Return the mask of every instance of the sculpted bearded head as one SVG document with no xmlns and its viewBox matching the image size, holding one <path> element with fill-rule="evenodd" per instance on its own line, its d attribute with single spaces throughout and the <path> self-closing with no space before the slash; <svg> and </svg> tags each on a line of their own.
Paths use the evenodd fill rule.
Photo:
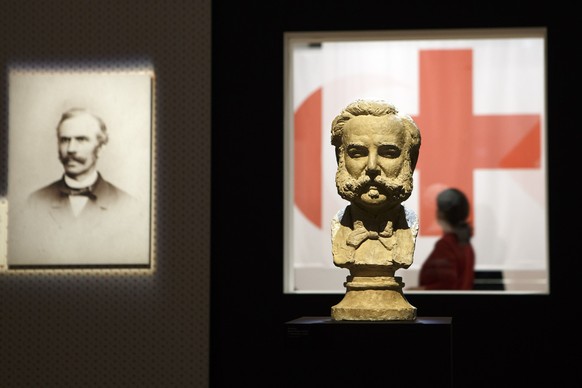
<svg viewBox="0 0 582 388">
<path fill-rule="evenodd" d="M 357 100 L 346 107 L 332 122 L 331 142 L 335 149 L 338 166 L 336 177 L 336 187 L 340 196 L 363 209 L 373 213 L 382 212 L 399 204 L 410 197 L 413 187 L 413 173 L 418 159 L 421 142 L 420 130 L 410 116 L 399 113 L 393 105 L 383 101 L 367 100 Z"/>
</svg>

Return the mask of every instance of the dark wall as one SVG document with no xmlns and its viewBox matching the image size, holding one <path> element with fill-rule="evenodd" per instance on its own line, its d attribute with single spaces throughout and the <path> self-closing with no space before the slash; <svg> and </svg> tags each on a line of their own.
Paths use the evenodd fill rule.
<svg viewBox="0 0 582 388">
<path fill-rule="evenodd" d="M 97 1 L 59 0 L 5 0 L 0 3 L 0 61 L 1 69 L 0 118 L 0 195 L 6 195 L 7 152 L 7 118 L 6 65 L 11 62 L 60 65 L 71 62 L 88 64 L 142 60 L 151 61 L 156 75 L 156 169 L 157 247 L 156 270 L 150 275 L 118 275 L 113 272 L 41 274 L 0 272 L 0 388 L 27 387 L 208 387 L 210 243 L 210 49 L 210 0 L 204 0 L 101 0 Z"/>
<path fill-rule="evenodd" d="M 550 220 L 550 295 L 411 295 L 407 297 L 423 316 L 448 316 L 453 318 L 454 379 L 456 387 L 536 386 L 546 378 L 558 386 L 572 375 L 572 362 L 561 346 L 579 342 L 580 337 L 573 321 L 579 251 L 577 229 L 570 226 L 580 216 L 580 206 L 572 189 L 579 163 L 574 157 L 581 137 L 576 122 L 576 104 L 571 92 L 579 90 L 571 83 L 578 84 L 571 46 L 575 41 L 576 31 L 571 10 L 561 8 L 555 13 L 545 9 L 497 1 L 478 2 L 368 1 L 259 1 L 232 3 L 223 0 L 213 0 L 212 109 L 213 114 L 212 151 L 212 265 L 210 383 L 214 387 L 251 386 L 272 387 L 284 385 L 286 367 L 283 360 L 288 351 L 283 342 L 283 323 L 304 316 L 329 316 L 331 306 L 339 302 L 344 295 L 284 295 L 283 287 L 283 33 L 287 31 L 385 30 L 509 27 L 547 27 L 548 144 Z M 323 379 L 314 376 L 314 381 L 325 381 L 325 374 L 351 372 L 342 369 L 358 360 L 345 360 L 346 354 L 338 354 L 338 371 L 322 370 Z M 392 366 L 389 348 L 379 356 L 387 356 L 387 368 Z M 419 352 L 423 352 L 423 343 L 413 343 Z M 296 359 L 295 366 L 301 369 L 303 360 Z"/>
</svg>

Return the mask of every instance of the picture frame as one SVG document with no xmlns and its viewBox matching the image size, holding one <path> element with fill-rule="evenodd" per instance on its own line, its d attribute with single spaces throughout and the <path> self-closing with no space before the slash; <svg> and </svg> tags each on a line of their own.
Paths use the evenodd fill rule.
<svg viewBox="0 0 582 388">
<path fill-rule="evenodd" d="M 12 64 L 8 69 L 8 147 L 7 238 L 5 262 L 0 268 L 6 271 L 44 269 L 153 269 L 155 264 L 155 74 L 152 63 L 129 64 L 109 66 L 89 66 L 64 63 L 45 67 L 31 66 L 27 64 Z M 33 206 L 30 201 L 32 193 L 63 179 L 66 162 L 62 159 L 65 154 L 78 154 L 78 162 L 70 158 L 68 163 L 87 166 L 93 163 L 104 189 L 98 192 L 93 184 L 93 192 L 78 215 L 74 217 L 68 213 L 78 198 L 57 193 L 58 201 L 52 196 L 47 207 Z M 89 151 L 64 150 L 63 141 L 88 143 L 87 134 L 61 135 L 60 129 L 66 114 L 74 110 L 81 110 L 91 123 L 78 124 L 85 127 L 93 126 L 96 118 L 101 120 L 107 140 Z M 127 201 L 120 204 L 121 192 Z"/>
</svg>

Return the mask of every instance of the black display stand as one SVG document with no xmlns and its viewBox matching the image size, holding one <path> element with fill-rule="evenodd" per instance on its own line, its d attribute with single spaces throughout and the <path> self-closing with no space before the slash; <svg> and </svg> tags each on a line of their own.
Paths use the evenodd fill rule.
<svg viewBox="0 0 582 388">
<path fill-rule="evenodd" d="M 413 321 L 335 321 L 328 317 L 303 317 L 285 323 L 286 353 L 286 375 L 283 379 L 288 387 L 372 387 L 376 386 L 395 387 L 452 387 L 452 317 L 419 317 Z"/>
</svg>

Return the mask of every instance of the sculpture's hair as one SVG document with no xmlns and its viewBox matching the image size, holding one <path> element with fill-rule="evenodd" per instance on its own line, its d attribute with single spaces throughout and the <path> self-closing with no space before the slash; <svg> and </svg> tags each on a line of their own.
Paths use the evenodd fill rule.
<svg viewBox="0 0 582 388">
<path fill-rule="evenodd" d="M 351 119 L 357 116 L 366 115 L 379 116 L 392 115 L 396 117 L 400 120 L 404 127 L 408 136 L 409 152 L 411 167 L 413 172 L 415 168 L 418 160 L 421 141 L 420 131 L 416 124 L 409 115 L 399 113 L 395 106 L 382 100 L 356 100 L 343 109 L 339 115 L 333 120 L 331 130 L 331 144 L 336 148 L 336 159 L 338 158 L 342 145 L 342 137 L 345 124 Z"/>
<path fill-rule="evenodd" d="M 89 116 L 95 119 L 99 125 L 100 131 L 97 135 L 98 140 L 100 145 L 108 144 L 108 137 L 107 128 L 103 120 L 99 117 L 92 113 L 86 109 L 82 108 L 73 108 L 64 112 L 61 117 L 57 125 L 57 132 L 63 122 L 71 118 L 82 116 Z"/>
<path fill-rule="evenodd" d="M 467 243 L 470 241 L 472 234 L 472 228 L 467 219 L 468 219 L 470 211 L 470 205 L 468 200 L 464 193 L 460 190 L 455 188 L 449 188 L 440 192 L 437 197 L 437 209 L 444 219 L 450 224 L 460 243 Z"/>
</svg>

